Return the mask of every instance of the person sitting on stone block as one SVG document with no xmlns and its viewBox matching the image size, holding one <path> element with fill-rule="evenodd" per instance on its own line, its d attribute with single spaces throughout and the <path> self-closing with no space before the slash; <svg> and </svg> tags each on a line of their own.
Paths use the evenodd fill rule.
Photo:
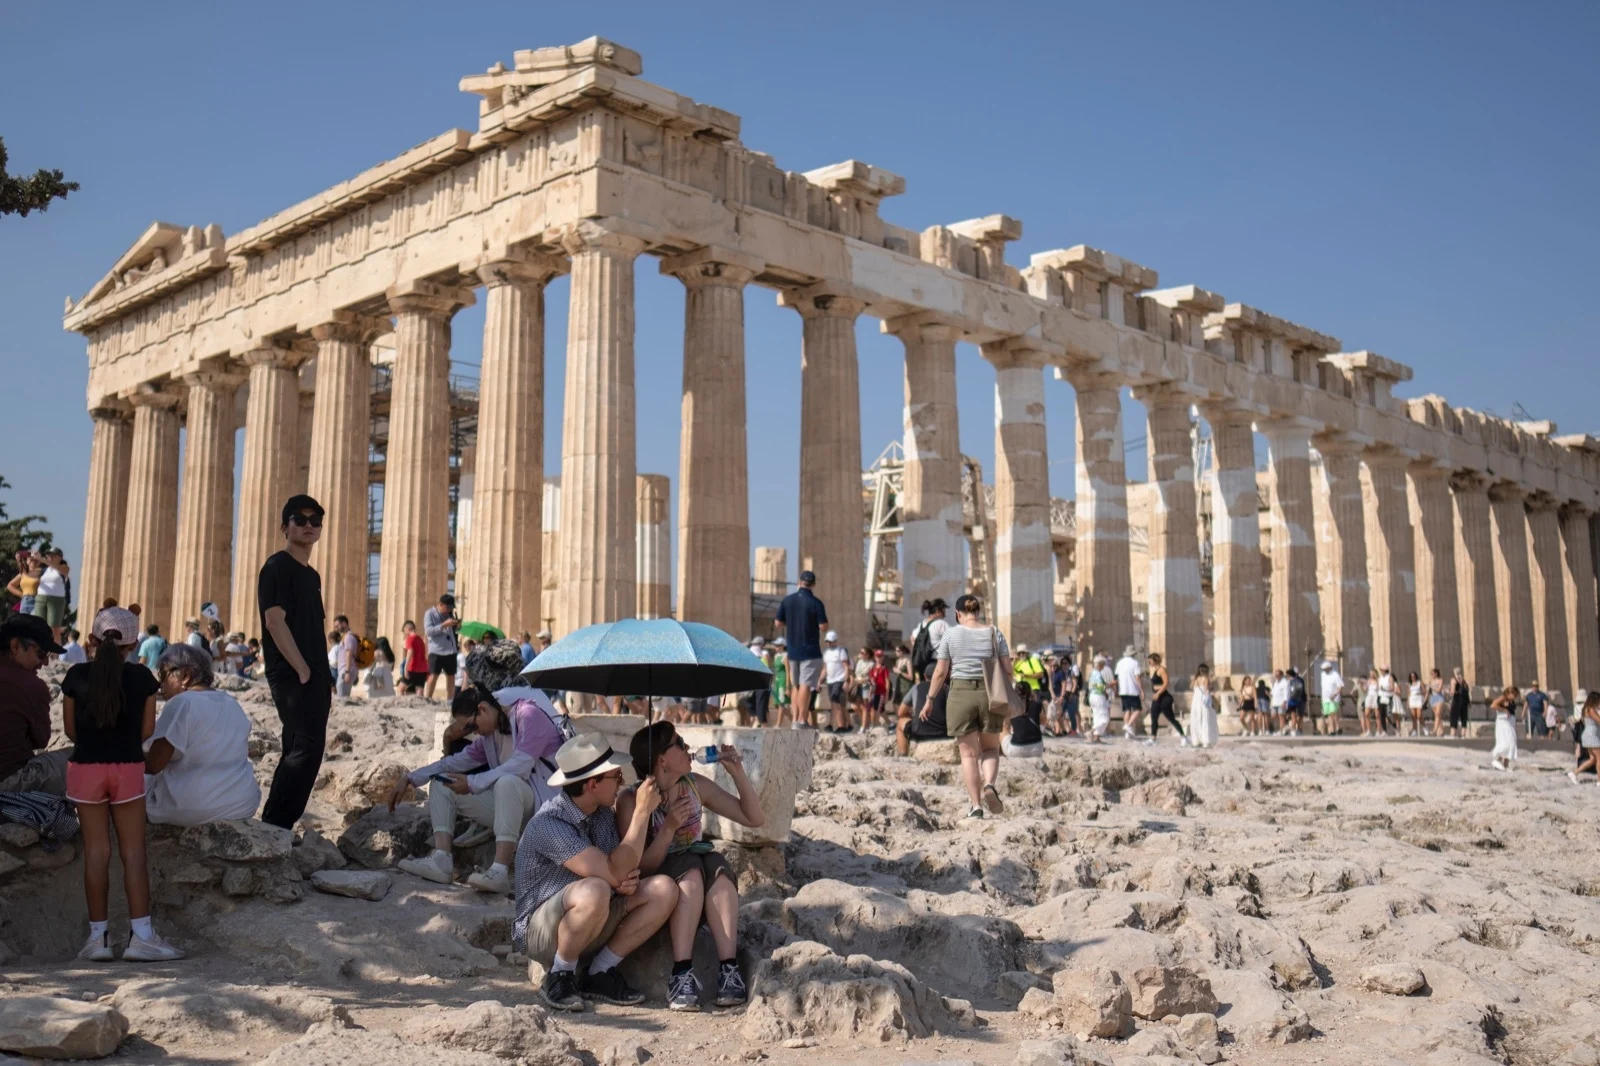
<svg viewBox="0 0 1600 1066">
<path fill-rule="evenodd" d="M 641 806 L 649 812 L 649 831 L 640 864 L 642 872 L 667 874 L 678 885 L 679 899 L 669 925 L 674 961 L 669 987 L 669 1008 L 678 1011 L 699 1011 L 701 988 L 692 966 L 695 935 L 703 920 L 712 933 L 719 961 L 716 1006 L 737 1006 L 747 1001 L 747 986 L 737 963 L 737 925 L 739 902 L 735 876 L 725 860 L 703 837 L 704 809 L 744 826 L 760 827 L 765 819 L 755 787 L 746 774 L 737 748 L 725 745 L 717 748 L 717 762 L 725 768 L 738 790 L 735 796 L 706 776 L 691 772 L 690 750 L 671 722 L 658 722 L 636 733 L 629 744 L 633 767 L 641 782 L 639 789 L 624 790 L 617 800 L 617 818 L 630 821 Z M 643 793 L 644 782 L 652 782 L 660 798 L 652 805 Z"/>
<path fill-rule="evenodd" d="M 190 826 L 212 821 L 253 818 L 262 796 L 247 749 L 252 723 L 232 694 L 214 689 L 214 661 L 209 652 L 187 643 L 169 645 L 158 661 L 157 680 L 165 702 L 145 750 L 145 783 L 147 820 L 152 823 Z"/>
<path fill-rule="evenodd" d="M 585 997 L 626 1007 L 642 1002 L 645 995 L 630 986 L 617 970 L 621 961 L 664 925 L 678 902 L 678 886 L 666 875 L 641 876 L 639 865 L 651 813 L 661 797 L 653 778 L 641 782 L 638 803 L 621 834 L 614 808 L 628 757 L 614 751 L 603 735 L 591 733 L 569 739 L 555 754 L 557 769 L 548 782 L 563 792 L 540 808 L 524 830 L 516 852 L 516 899 L 512 938 L 514 946 L 547 968 L 539 994 L 546 1007 L 581 1012 L 587 1005 Z M 580 979 L 576 968 L 584 955 L 594 956 L 586 974 Z"/>
</svg>

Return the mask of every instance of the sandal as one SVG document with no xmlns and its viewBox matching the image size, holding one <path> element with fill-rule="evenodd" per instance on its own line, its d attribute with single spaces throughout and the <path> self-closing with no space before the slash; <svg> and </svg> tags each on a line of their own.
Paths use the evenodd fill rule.
<svg viewBox="0 0 1600 1066">
<path fill-rule="evenodd" d="M 990 813 L 998 814 L 1003 812 L 1004 806 L 1002 800 L 993 784 L 986 784 L 983 789 L 983 797 L 985 805 Z"/>
</svg>

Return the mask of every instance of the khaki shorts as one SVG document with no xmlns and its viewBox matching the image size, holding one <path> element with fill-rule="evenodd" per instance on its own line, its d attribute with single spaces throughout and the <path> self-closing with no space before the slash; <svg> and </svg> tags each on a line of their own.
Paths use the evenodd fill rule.
<svg viewBox="0 0 1600 1066">
<path fill-rule="evenodd" d="M 948 686 L 949 693 L 946 703 L 946 730 L 949 737 L 959 737 L 972 732 L 980 732 L 999 735 L 1004 729 L 1005 714 L 991 711 L 989 698 L 984 681 L 980 679 L 952 679 Z"/>
<path fill-rule="evenodd" d="M 524 933 L 526 945 L 525 954 L 547 967 L 552 966 L 557 945 L 558 928 L 566 910 L 564 899 L 568 886 L 542 903 L 528 920 Z M 627 897 L 613 893 L 610 902 L 610 911 L 604 926 L 591 943 L 585 946 L 579 957 L 590 955 L 599 950 L 613 935 L 627 912 Z"/>
</svg>

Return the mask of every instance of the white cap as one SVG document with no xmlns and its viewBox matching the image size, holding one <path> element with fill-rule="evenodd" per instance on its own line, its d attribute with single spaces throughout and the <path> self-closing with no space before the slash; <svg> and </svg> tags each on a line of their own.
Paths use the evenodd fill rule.
<svg viewBox="0 0 1600 1066">
<path fill-rule="evenodd" d="M 765 646 L 765 638 L 758 636 L 750 639 L 749 646 L 753 648 L 760 648 Z"/>
<path fill-rule="evenodd" d="M 1019 653 L 1028 653 L 1029 649 L 1027 644 L 1018 642 L 1014 650 Z"/>
<path fill-rule="evenodd" d="M 837 632 L 830 629 L 826 633 L 824 638 L 826 642 L 837 642 Z"/>
</svg>

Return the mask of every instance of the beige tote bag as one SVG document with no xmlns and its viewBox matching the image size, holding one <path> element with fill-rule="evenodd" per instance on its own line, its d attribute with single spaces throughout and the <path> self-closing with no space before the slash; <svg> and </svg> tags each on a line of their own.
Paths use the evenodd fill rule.
<svg viewBox="0 0 1600 1066">
<path fill-rule="evenodd" d="M 1010 672 L 1005 669 L 998 652 L 998 630 L 991 625 L 991 647 L 993 654 L 983 661 L 983 676 L 991 713 L 1004 713 L 1008 718 L 1025 713 L 1023 702 L 1016 689 Z"/>
</svg>

